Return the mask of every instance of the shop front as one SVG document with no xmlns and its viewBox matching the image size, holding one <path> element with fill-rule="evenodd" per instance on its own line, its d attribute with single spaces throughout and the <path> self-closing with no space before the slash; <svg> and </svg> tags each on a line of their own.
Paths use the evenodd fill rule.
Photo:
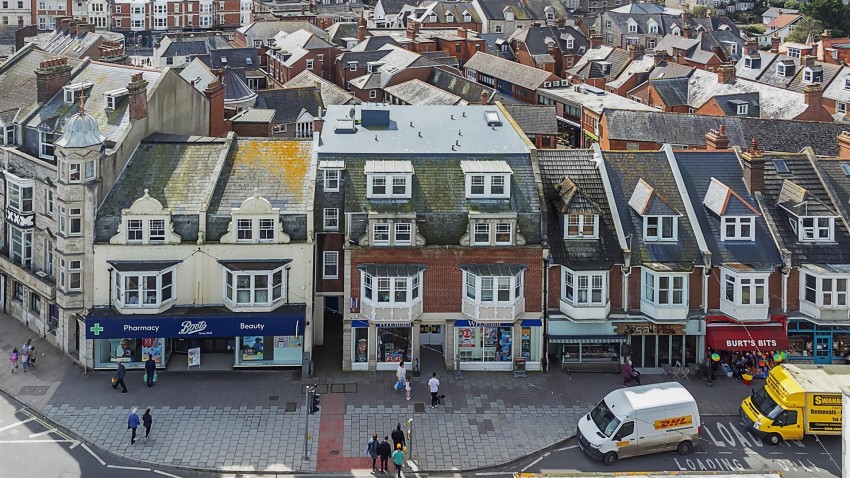
<svg viewBox="0 0 850 478">
<path fill-rule="evenodd" d="M 513 369 L 515 358 L 524 358 L 526 370 L 540 370 L 540 363 L 542 332 L 542 321 L 538 319 L 527 319 L 522 321 L 501 323 L 493 322 L 482 322 L 470 320 L 458 320 L 454 322 L 454 355 L 462 370 L 509 371 Z"/>
<path fill-rule="evenodd" d="M 93 309 L 86 318 L 86 338 L 93 340 L 95 369 L 116 368 L 119 362 L 130 368 L 142 368 L 149 355 L 153 357 L 159 368 L 166 368 L 175 351 L 184 353 L 187 348 L 200 348 L 202 354 L 220 352 L 233 355 L 233 367 L 292 366 L 301 366 L 305 320 L 305 305 L 288 305 L 269 313 L 234 313 L 228 309 L 219 307 L 186 308 L 175 307 L 166 314 L 148 315 L 122 315 L 109 310 Z"/>
<path fill-rule="evenodd" d="M 713 352 L 768 354 L 772 356 L 777 352 L 788 351 L 789 343 L 786 329 L 784 316 L 772 316 L 770 322 L 749 323 L 736 321 L 724 316 L 720 317 L 708 316 L 706 320 L 706 346 Z"/>
<path fill-rule="evenodd" d="M 650 369 L 662 368 L 666 365 L 673 366 L 683 366 L 697 362 L 698 356 L 698 344 L 700 337 L 699 320 L 690 320 L 683 324 L 663 324 L 648 322 L 624 322 L 616 323 L 616 333 L 628 336 L 629 354 L 633 366 L 637 368 Z"/>
<path fill-rule="evenodd" d="M 412 358 L 412 323 L 407 322 L 393 323 L 386 323 L 372 322 L 365 320 L 353 320 L 351 324 L 351 354 L 352 371 L 369 371 L 370 354 L 374 357 L 375 365 L 371 370 L 386 371 L 391 371 L 396 369 L 401 361 L 405 361 L 409 369 Z"/>
<path fill-rule="evenodd" d="M 845 354 L 850 353 L 850 324 L 837 324 L 822 322 L 817 322 L 813 319 L 807 318 L 794 318 L 789 320 L 787 333 L 789 344 L 787 352 L 788 360 L 797 363 L 833 364 L 845 364 Z"/>
</svg>

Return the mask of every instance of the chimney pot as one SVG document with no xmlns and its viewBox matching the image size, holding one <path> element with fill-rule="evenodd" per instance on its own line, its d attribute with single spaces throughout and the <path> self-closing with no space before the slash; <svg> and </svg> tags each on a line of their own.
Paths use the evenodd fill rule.
<svg viewBox="0 0 850 478">
<path fill-rule="evenodd" d="M 771 39 L 771 45 L 770 52 L 773 53 L 778 53 L 779 49 L 780 39 L 779 41 L 778 33 L 774 33 Z"/>
<path fill-rule="evenodd" d="M 72 67 L 67 64 L 67 57 L 60 58 L 42 61 L 35 72 L 36 76 L 37 100 L 41 104 L 47 101 L 60 91 L 63 86 L 67 84 L 71 76 Z"/>
<path fill-rule="evenodd" d="M 726 135 L 726 130 L 725 125 L 721 124 L 717 130 L 713 129 L 707 134 L 705 135 L 706 141 L 706 149 L 709 151 L 714 151 L 727 150 L 729 147 L 730 141 Z"/>
</svg>

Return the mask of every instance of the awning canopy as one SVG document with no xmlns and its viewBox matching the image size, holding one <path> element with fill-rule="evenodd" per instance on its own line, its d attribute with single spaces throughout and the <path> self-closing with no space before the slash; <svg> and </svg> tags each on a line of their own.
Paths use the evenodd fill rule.
<svg viewBox="0 0 850 478">
<path fill-rule="evenodd" d="M 550 344 L 578 344 L 601 343 L 624 343 L 627 339 L 627 335 L 550 335 L 548 340 Z"/>
<path fill-rule="evenodd" d="M 762 351 L 785 350 L 789 349 L 789 343 L 784 326 L 778 323 L 750 325 L 744 324 L 734 324 L 717 323 L 706 326 L 706 344 L 714 350 L 722 350 L 736 352 L 757 350 Z"/>
</svg>

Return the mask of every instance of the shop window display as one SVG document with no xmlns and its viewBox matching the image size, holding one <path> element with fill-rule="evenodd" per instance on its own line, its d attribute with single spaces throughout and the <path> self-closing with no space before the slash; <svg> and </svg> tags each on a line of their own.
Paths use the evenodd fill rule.
<svg viewBox="0 0 850 478">
<path fill-rule="evenodd" d="M 95 340 L 95 362 L 98 367 L 114 367 L 120 362 L 129 368 L 142 367 L 145 360 L 152 354 L 158 366 L 163 366 L 167 362 L 165 338 L 125 338 L 121 339 L 101 339 Z"/>
<path fill-rule="evenodd" d="M 238 338 L 239 348 L 236 365 L 291 365 L 300 364 L 302 359 L 302 350 L 303 340 L 301 336 L 244 336 Z"/>
<path fill-rule="evenodd" d="M 358 328 L 353 328 L 354 336 L 354 345 L 353 349 L 354 357 L 354 362 L 359 363 L 368 363 L 368 338 L 369 328 L 360 327 Z"/>
<path fill-rule="evenodd" d="M 461 361 L 480 361 L 491 362 L 498 361 L 502 362 L 511 361 L 512 357 L 512 327 L 457 327 L 457 344 L 458 356 Z M 528 346 L 532 345 L 529 337 Z"/>
<path fill-rule="evenodd" d="M 411 362 L 410 338 L 412 329 L 408 326 L 403 328 L 378 328 L 378 345 L 377 362 L 399 362 L 404 361 Z"/>
<path fill-rule="evenodd" d="M 563 344 L 562 361 L 565 363 L 586 363 L 615 362 L 619 360 L 620 352 L 620 342 L 612 342 L 609 343 Z"/>
</svg>

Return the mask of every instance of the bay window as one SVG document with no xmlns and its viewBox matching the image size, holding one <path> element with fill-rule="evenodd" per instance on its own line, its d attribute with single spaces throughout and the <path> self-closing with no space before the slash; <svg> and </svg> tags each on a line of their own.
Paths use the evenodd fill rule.
<svg viewBox="0 0 850 478">
<path fill-rule="evenodd" d="M 562 296 L 564 301 L 573 306 L 602 306 L 606 305 L 608 301 L 607 290 L 607 272 L 578 272 L 563 268 L 563 287 Z"/>
<path fill-rule="evenodd" d="M 26 214 L 33 212 L 33 202 L 34 180 L 19 178 L 7 172 L 6 174 L 7 184 L 7 207 L 19 213 Z"/>
<path fill-rule="evenodd" d="M 33 233 L 32 229 L 27 230 L 19 228 L 8 223 L 9 233 L 9 240 L 10 244 L 9 255 L 12 261 L 21 265 L 26 268 L 32 267 L 32 249 Z"/>
<path fill-rule="evenodd" d="M 687 275 L 683 274 L 671 275 L 673 274 L 662 274 L 649 270 L 645 270 L 643 274 L 643 293 L 642 297 L 643 301 L 659 306 L 687 306 Z"/>
<path fill-rule="evenodd" d="M 821 276 L 810 273 L 804 273 L 803 287 L 804 291 L 802 295 L 803 301 L 825 308 L 847 308 L 848 284 L 850 277 L 846 275 L 842 276 L 835 275 Z"/>
<path fill-rule="evenodd" d="M 762 271 L 742 270 L 743 265 L 730 265 L 729 268 L 723 267 L 721 277 L 720 311 L 725 314 L 738 320 L 764 320 L 767 316 L 769 304 L 768 283 L 770 271 Z"/>
<path fill-rule="evenodd" d="M 279 266 L 272 269 L 245 268 L 245 264 L 241 263 L 232 267 L 225 264 L 224 277 L 224 303 L 232 307 L 255 307 L 270 306 L 281 302 L 284 296 L 283 280 L 284 276 L 284 266 Z"/>
<path fill-rule="evenodd" d="M 361 268 L 361 274 L 363 287 L 362 300 L 366 305 L 381 307 L 407 307 L 421 300 L 421 292 L 422 270 L 417 267 L 409 270 L 404 275 L 390 276 L 380 276 L 369 272 L 391 272 L 392 266 L 376 266 L 381 271 L 373 270 L 368 265 L 365 270 Z M 410 266 L 398 266 L 402 269 L 408 268 Z"/>
<path fill-rule="evenodd" d="M 464 277 L 465 290 L 464 299 L 478 304 L 512 304 L 523 297 L 522 277 L 525 270 L 517 270 L 515 274 L 494 276 L 479 275 L 474 272 L 484 272 L 486 266 L 469 266 L 476 271 L 464 270 Z M 505 270 L 504 272 L 514 272 Z"/>
<path fill-rule="evenodd" d="M 124 308 L 157 308 L 175 299 L 175 268 L 170 268 L 162 271 L 116 271 L 114 277 L 115 300 L 118 306 Z"/>
</svg>

